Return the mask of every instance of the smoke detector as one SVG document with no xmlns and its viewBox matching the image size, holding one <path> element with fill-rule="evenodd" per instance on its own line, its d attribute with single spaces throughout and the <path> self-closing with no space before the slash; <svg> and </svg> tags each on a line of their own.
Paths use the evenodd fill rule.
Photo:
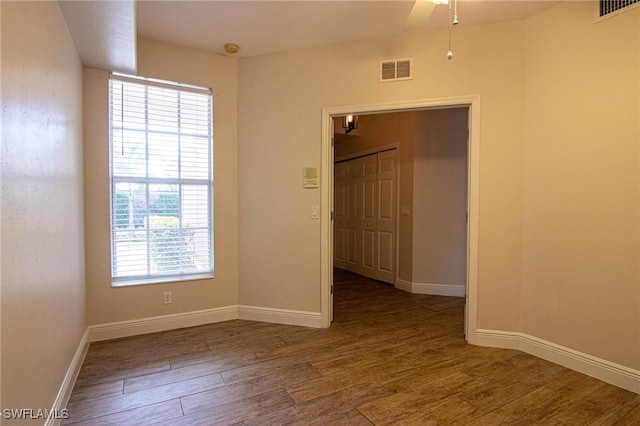
<svg viewBox="0 0 640 426">
<path fill-rule="evenodd" d="M 240 49 L 239 45 L 238 45 L 234 43 L 226 43 L 224 46 L 224 51 L 228 54 L 232 55 L 238 53 L 238 52 Z"/>
</svg>

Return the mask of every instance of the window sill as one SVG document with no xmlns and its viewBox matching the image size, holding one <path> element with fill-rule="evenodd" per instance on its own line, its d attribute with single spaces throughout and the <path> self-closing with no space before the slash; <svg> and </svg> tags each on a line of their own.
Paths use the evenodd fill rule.
<svg viewBox="0 0 640 426">
<path fill-rule="evenodd" d="M 151 278 L 131 279 L 113 281 L 113 277 L 112 280 L 111 287 L 113 288 L 160 284 L 175 283 L 181 282 L 205 280 L 215 278 L 214 273 L 201 273 L 203 274 L 198 274 L 178 276 L 155 277 Z"/>
</svg>

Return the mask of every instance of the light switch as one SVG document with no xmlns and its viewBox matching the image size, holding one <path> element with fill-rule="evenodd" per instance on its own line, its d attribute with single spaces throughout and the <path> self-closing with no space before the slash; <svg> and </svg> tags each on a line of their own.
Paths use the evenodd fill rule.
<svg viewBox="0 0 640 426">
<path fill-rule="evenodd" d="M 311 206 L 311 218 L 314 219 L 319 219 L 319 206 Z"/>
</svg>

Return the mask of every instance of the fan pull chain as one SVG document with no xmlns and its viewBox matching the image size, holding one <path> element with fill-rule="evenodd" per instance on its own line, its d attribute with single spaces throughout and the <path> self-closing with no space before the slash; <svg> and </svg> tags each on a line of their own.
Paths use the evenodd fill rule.
<svg viewBox="0 0 640 426">
<path fill-rule="evenodd" d="M 457 12 L 457 0 L 453 0 L 454 4 L 454 16 L 452 21 L 452 12 L 451 1 L 448 2 L 449 21 L 448 30 L 448 46 L 447 59 L 450 60 L 453 58 L 453 53 L 451 48 L 452 30 L 452 26 L 457 26 L 459 22 Z"/>
<path fill-rule="evenodd" d="M 454 18 L 452 24 L 455 25 L 453 26 L 458 25 L 457 5 L 457 0 L 454 0 Z"/>
<path fill-rule="evenodd" d="M 451 48 L 451 32 L 452 24 L 448 25 L 448 46 L 447 59 L 450 60 L 453 58 L 453 54 Z M 449 19 L 449 23 L 451 23 L 452 22 L 451 17 L 451 4 L 449 1 L 448 7 Z"/>
</svg>

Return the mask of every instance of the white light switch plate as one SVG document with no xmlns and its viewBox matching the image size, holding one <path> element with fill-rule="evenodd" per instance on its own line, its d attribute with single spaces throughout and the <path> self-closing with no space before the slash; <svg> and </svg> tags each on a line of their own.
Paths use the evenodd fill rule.
<svg viewBox="0 0 640 426">
<path fill-rule="evenodd" d="M 319 206 L 311 206 L 311 218 L 314 219 L 319 219 Z"/>
</svg>

